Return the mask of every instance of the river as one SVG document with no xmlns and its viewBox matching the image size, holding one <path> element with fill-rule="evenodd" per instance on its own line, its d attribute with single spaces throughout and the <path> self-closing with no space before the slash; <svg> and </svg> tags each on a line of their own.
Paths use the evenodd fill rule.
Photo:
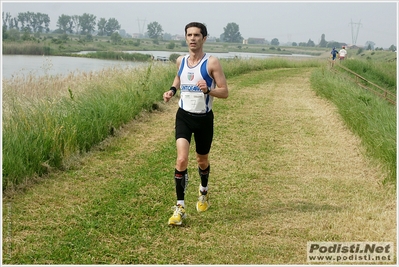
<svg viewBox="0 0 399 267">
<path fill-rule="evenodd" d="M 83 72 L 99 71 L 106 68 L 117 67 L 130 67 L 134 68 L 142 66 L 149 63 L 141 62 L 121 61 L 74 57 L 54 56 L 13 55 L 2 55 L 2 79 L 10 79 L 16 76 L 25 76 L 30 74 L 35 76 L 56 75 L 66 75 L 72 72 L 76 73 Z M 266 54 L 230 52 L 228 53 L 208 53 L 219 58 L 233 58 L 237 57 L 246 59 L 255 57 L 256 58 L 264 58 L 273 57 L 277 55 Z M 169 58 L 170 54 L 177 52 L 157 51 L 124 51 L 128 53 L 141 53 L 153 55 L 155 59 L 158 57 Z M 310 57 L 312 56 L 300 55 L 279 55 L 277 56 L 300 57 Z M 79 53 L 89 53 L 86 50 Z M 182 52 L 181 54 L 186 54 Z"/>
</svg>

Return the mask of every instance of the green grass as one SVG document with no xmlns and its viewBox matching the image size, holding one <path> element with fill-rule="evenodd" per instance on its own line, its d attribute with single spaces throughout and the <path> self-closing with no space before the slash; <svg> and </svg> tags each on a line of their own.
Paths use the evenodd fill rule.
<svg viewBox="0 0 399 267">
<path fill-rule="evenodd" d="M 77 86 L 79 88 L 70 87 L 67 83 L 73 83 L 73 77 L 63 82 L 69 93 L 61 97 L 57 94 L 52 96 L 40 95 L 43 82 L 50 78 L 46 77 L 29 86 L 29 95 L 18 94 L 15 88 L 19 87 L 21 83 L 6 83 L 4 87 L 3 146 L 3 189 L 20 183 L 33 176 L 40 176 L 48 172 L 51 168 L 64 169 L 70 159 L 74 158 L 76 154 L 89 151 L 91 147 L 102 141 L 116 129 L 133 119 L 143 110 L 152 110 L 156 106 L 156 102 L 161 100 L 162 92 L 168 88 L 176 70 L 174 64 L 168 65 L 151 65 L 147 68 L 138 71 L 132 70 L 111 70 L 104 72 Z M 311 61 L 291 62 L 281 59 L 271 60 L 223 61 L 227 77 L 265 68 L 294 67 L 298 65 L 313 66 L 318 63 Z M 39 91 L 37 96 L 32 98 L 33 87 Z"/>
<path fill-rule="evenodd" d="M 63 169 L 67 161 L 78 153 L 87 152 L 90 148 L 103 140 L 115 130 L 136 117 L 143 110 L 153 110 L 155 101 L 160 100 L 166 84 L 173 78 L 174 72 L 172 68 L 156 67 L 151 65 L 146 69 L 138 73 L 131 70 L 120 71 L 110 70 L 98 75 L 106 75 L 92 80 L 77 88 L 68 87 L 69 95 L 60 97 L 56 95 L 51 98 L 39 95 L 35 97 L 20 95 L 14 91 L 12 85 L 4 87 L 6 104 L 4 105 L 3 128 L 3 189 L 8 186 L 18 184 L 27 177 L 44 174 L 51 168 Z M 41 89 L 40 82 L 36 88 Z M 68 81 L 73 84 L 72 78 Z"/>
<path fill-rule="evenodd" d="M 366 79 L 395 94 L 397 93 L 397 69 L 396 67 L 397 63 L 393 61 L 389 62 L 380 61 L 366 60 L 355 59 L 353 60 L 346 60 L 342 62 L 342 65 L 348 68 Z"/>
<path fill-rule="evenodd" d="M 74 85 L 75 77 L 70 77 L 62 81 L 48 77 L 33 81 L 29 86 L 27 80 L 5 83 L 3 90 L 4 103 L 3 108 L 3 189 L 20 184 L 30 177 L 40 176 L 54 169 L 65 169 L 76 156 L 89 150 L 126 123 L 134 118 L 143 110 L 152 110 L 157 107 L 156 102 L 161 100 L 162 91 L 168 88 L 176 70 L 174 64 L 168 65 L 151 65 L 147 68 L 136 71 L 112 69 Z M 340 82 L 341 94 L 339 99 L 332 99 L 339 108 L 344 104 L 351 112 L 350 117 L 345 110 L 340 111 L 349 125 L 358 134 L 358 129 L 364 129 L 360 135 L 365 138 L 365 142 L 376 158 L 389 167 L 393 178 L 396 173 L 394 166 L 396 159 L 393 155 L 396 145 L 395 118 L 392 107 L 385 108 L 378 100 L 357 89 L 366 96 L 355 96 L 355 101 L 350 102 L 346 99 L 351 91 L 344 92 L 348 82 Z M 335 90 L 319 72 L 325 73 L 320 60 L 289 60 L 276 58 L 265 60 L 254 59 L 248 60 L 221 60 L 227 79 L 257 70 L 286 68 L 319 67 L 314 81 L 317 92 L 323 90 L 327 95 Z M 64 87 L 43 90 L 43 84 L 50 82 L 49 87 L 61 83 Z M 29 88 L 28 92 L 21 94 L 15 88 Z M 37 96 L 31 96 L 36 90 Z"/>
<path fill-rule="evenodd" d="M 326 98 L 337 106 L 338 111 L 348 126 L 354 133 L 360 137 L 369 154 L 372 158 L 376 159 L 379 164 L 383 164 L 390 174 L 385 181 L 396 182 L 396 150 L 397 144 L 396 137 L 397 133 L 396 116 L 396 107 L 384 100 L 377 97 L 371 93 L 352 83 L 325 68 L 320 68 L 312 73 L 312 84 L 315 91 L 320 95 Z M 376 76 L 369 76 L 370 79 Z"/>
<path fill-rule="evenodd" d="M 116 136 L 105 140 L 82 158 L 71 168 L 61 172 L 53 171 L 35 184 L 19 191 L 7 192 L 3 200 L 3 264 L 257 264 L 306 264 L 306 241 L 361 241 L 380 240 L 395 243 L 396 229 L 396 201 L 395 190 L 389 186 L 381 186 L 381 173 L 362 156 L 353 134 L 344 127 L 332 104 L 316 95 L 310 87 L 310 76 L 315 67 L 295 62 L 296 68 L 282 62 L 284 67 L 255 71 L 229 78 L 230 95 L 228 99 L 214 101 L 215 135 L 210 158 L 212 166 L 210 185 L 212 206 L 206 213 L 199 214 L 194 209 L 199 181 L 193 146 L 190 151 L 189 174 L 190 180 L 186 197 L 188 218 L 183 227 L 168 227 L 167 221 L 172 212 L 168 209 L 175 203 L 173 172 L 175 160 L 174 119 L 177 106 L 177 97 L 167 104 L 159 104 L 159 110 L 152 113 L 143 113 L 116 132 Z"/>
<path fill-rule="evenodd" d="M 82 57 L 91 58 L 95 58 L 113 60 L 134 61 L 151 61 L 151 55 L 149 54 L 133 53 L 120 52 L 104 51 L 95 51 L 97 52 L 93 52 L 85 54 L 64 54 L 67 56 Z"/>
</svg>

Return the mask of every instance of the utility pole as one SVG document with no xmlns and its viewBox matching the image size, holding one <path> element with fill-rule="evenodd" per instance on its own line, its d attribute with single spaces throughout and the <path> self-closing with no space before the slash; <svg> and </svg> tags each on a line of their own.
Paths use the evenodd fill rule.
<svg viewBox="0 0 399 267">
<path fill-rule="evenodd" d="M 359 19 L 359 23 L 354 23 L 351 19 L 351 21 L 350 25 L 351 23 L 352 40 L 352 45 L 356 45 L 358 35 L 359 31 L 359 27 L 361 26 L 360 20 Z M 354 26 L 354 25 L 358 27 L 355 30 L 357 32 L 354 32 Z"/>
</svg>

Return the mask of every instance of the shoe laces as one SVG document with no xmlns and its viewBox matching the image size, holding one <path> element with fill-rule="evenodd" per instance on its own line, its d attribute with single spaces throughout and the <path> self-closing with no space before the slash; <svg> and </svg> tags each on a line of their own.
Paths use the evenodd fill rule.
<svg viewBox="0 0 399 267">
<path fill-rule="evenodd" d="M 172 209 L 174 211 L 173 215 L 175 216 L 180 215 L 182 216 L 184 212 L 183 213 L 183 208 L 181 206 L 175 205 L 177 206 L 173 206 Z"/>
<path fill-rule="evenodd" d="M 198 201 L 202 203 L 205 203 L 207 199 L 207 196 L 205 195 L 201 195 L 198 197 Z"/>
</svg>

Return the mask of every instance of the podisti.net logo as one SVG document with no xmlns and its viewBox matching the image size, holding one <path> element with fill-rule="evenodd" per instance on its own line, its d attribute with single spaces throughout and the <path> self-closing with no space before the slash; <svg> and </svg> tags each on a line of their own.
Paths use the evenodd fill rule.
<svg viewBox="0 0 399 267">
<path fill-rule="evenodd" d="M 363 262 L 375 263 L 390 262 L 394 262 L 394 247 L 393 242 L 307 242 L 307 262 L 352 262 L 356 263 Z"/>
</svg>

